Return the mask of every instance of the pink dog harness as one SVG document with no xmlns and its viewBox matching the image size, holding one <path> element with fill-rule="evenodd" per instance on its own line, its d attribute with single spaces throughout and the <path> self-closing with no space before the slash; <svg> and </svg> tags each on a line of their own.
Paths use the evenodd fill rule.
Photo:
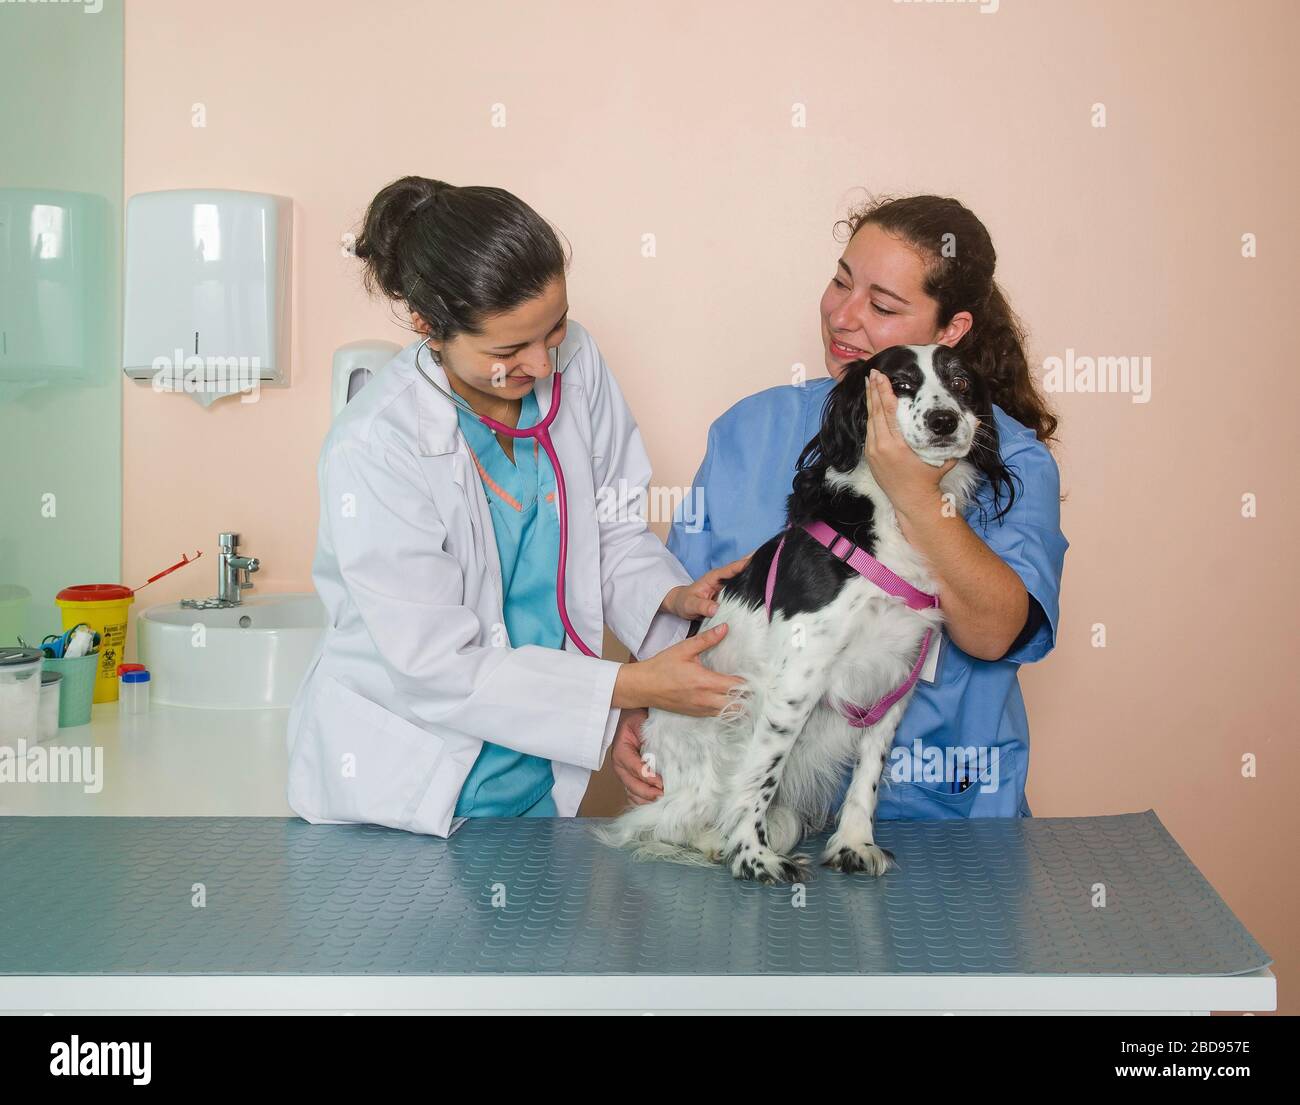
<svg viewBox="0 0 1300 1105">
<path fill-rule="evenodd" d="M 920 591 L 886 567 L 863 549 L 855 545 L 823 521 L 802 524 L 804 530 L 848 566 L 889 594 L 902 599 L 910 609 L 919 610 L 939 607 L 939 597 Z M 933 629 L 926 628 L 918 658 L 905 681 L 898 687 L 867 708 L 849 704 L 841 707 L 840 712 L 851 725 L 857 728 L 868 728 L 880 721 L 887 711 L 913 688 L 924 665 L 933 636 Z M 779 558 L 786 539 L 783 534 L 773 557 L 766 582 L 765 605 L 770 621 Z"/>
</svg>

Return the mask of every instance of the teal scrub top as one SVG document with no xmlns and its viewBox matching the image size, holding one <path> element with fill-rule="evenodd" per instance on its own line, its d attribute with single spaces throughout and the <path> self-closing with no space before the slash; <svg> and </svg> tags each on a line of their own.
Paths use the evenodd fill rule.
<svg viewBox="0 0 1300 1105">
<path fill-rule="evenodd" d="M 1044 658 L 1056 640 L 1062 570 L 1068 542 L 1060 530 L 1058 468 L 1051 454 L 1031 430 L 993 406 L 1002 458 L 1018 481 L 1015 504 L 1000 521 L 992 521 L 991 490 L 985 479 L 964 516 L 976 534 L 1019 575 L 1030 596 L 1030 616 L 1022 633 L 1002 659 L 988 662 L 971 657 L 943 635 L 934 682 L 920 682 L 899 726 L 883 776 L 876 817 L 883 819 L 1029 816 L 1025 792 L 1029 755 L 1029 725 L 1018 679 L 1020 665 Z M 820 427 L 822 407 L 835 381 L 826 376 L 799 386 L 774 387 L 740 401 L 711 425 L 705 457 L 690 494 L 682 500 L 667 545 L 694 578 L 752 552 L 785 527 L 786 504 L 800 452 Z"/>
<path fill-rule="evenodd" d="M 534 438 L 514 441 L 514 464 L 506 455 L 492 430 L 458 406 L 459 427 L 472 454 L 489 506 L 502 575 L 505 627 L 512 648 L 529 644 L 562 649 L 566 635 L 556 607 L 556 577 L 559 555 L 558 514 L 554 506 L 555 481 L 550 462 Z M 554 779 L 551 761 L 486 741 L 460 792 L 454 815 L 460 817 L 557 816 L 552 793 Z M 538 421 L 538 402 L 531 391 L 523 400 L 518 429 L 528 428 Z"/>
</svg>

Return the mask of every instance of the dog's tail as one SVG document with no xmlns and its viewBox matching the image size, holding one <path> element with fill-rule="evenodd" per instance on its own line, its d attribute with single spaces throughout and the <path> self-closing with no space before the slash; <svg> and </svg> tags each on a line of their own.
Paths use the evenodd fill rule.
<svg viewBox="0 0 1300 1105">
<path fill-rule="evenodd" d="M 615 818 L 595 828 L 595 835 L 602 843 L 615 848 L 626 848 L 652 836 L 654 828 L 658 825 L 660 812 L 656 807 L 659 803 L 649 803 L 631 808 Z"/>
<path fill-rule="evenodd" d="M 659 839 L 655 833 L 661 822 L 663 798 L 655 802 L 632 808 L 611 821 L 595 828 L 594 832 L 598 840 L 610 847 L 631 849 L 636 860 L 656 859 L 696 866 L 715 866 L 721 857 L 710 857 L 693 846 Z"/>
</svg>

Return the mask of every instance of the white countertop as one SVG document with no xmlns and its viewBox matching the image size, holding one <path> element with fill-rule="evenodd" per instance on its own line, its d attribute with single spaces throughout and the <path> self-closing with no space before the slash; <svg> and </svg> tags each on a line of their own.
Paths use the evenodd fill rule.
<svg viewBox="0 0 1300 1105">
<path fill-rule="evenodd" d="M 90 748 L 92 757 L 102 756 L 102 788 L 96 794 L 77 782 L 0 782 L 0 816 L 294 816 L 285 799 L 287 760 L 285 737 L 288 710 L 214 710 L 155 705 L 145 715 L 121 720 L 117 702 L 95 705 L 89 725 L 59 729 L 57 736 L 36 748 Z"/>
<path fill-rule="evenodd" d="M 1198 976 L 901 975 L 893 976 L 811 975 L 757 976 L 626 975 L 446 976 L 417 975 L 335 976 L 200 975 L 0 976 L 0 1012 L 226 1013 L 317 1012 L 392 1013 L 438 1012 L 493 1013 L 523 1012 L 746 1013 L 788 1012 L 906 1014 L 1052 1014 L 1197 1015 L 1213 1010 L 1276 1010 L 1276 979 L 1266 970 L 1237 977 Z"/>
</svg>

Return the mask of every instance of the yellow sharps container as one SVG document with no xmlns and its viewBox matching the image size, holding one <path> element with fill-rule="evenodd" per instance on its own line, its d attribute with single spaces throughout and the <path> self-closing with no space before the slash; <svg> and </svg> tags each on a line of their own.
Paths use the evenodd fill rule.
<svg viewBox="0 0 1300 1105">
<path fill-rule="evenodd" d="M 88 584 L 65 588 L 56 595 L 56 603 L 60 607 L 65 631 L 85 622 L 101 639 L 93 699 L 94 703 L 117 701 L 119 688 L 117 668 L 123 657 L 127 632 L 129 607 L 134 599 L 134 592 L 126 586 L 115 584 Z"/>
</svg>

